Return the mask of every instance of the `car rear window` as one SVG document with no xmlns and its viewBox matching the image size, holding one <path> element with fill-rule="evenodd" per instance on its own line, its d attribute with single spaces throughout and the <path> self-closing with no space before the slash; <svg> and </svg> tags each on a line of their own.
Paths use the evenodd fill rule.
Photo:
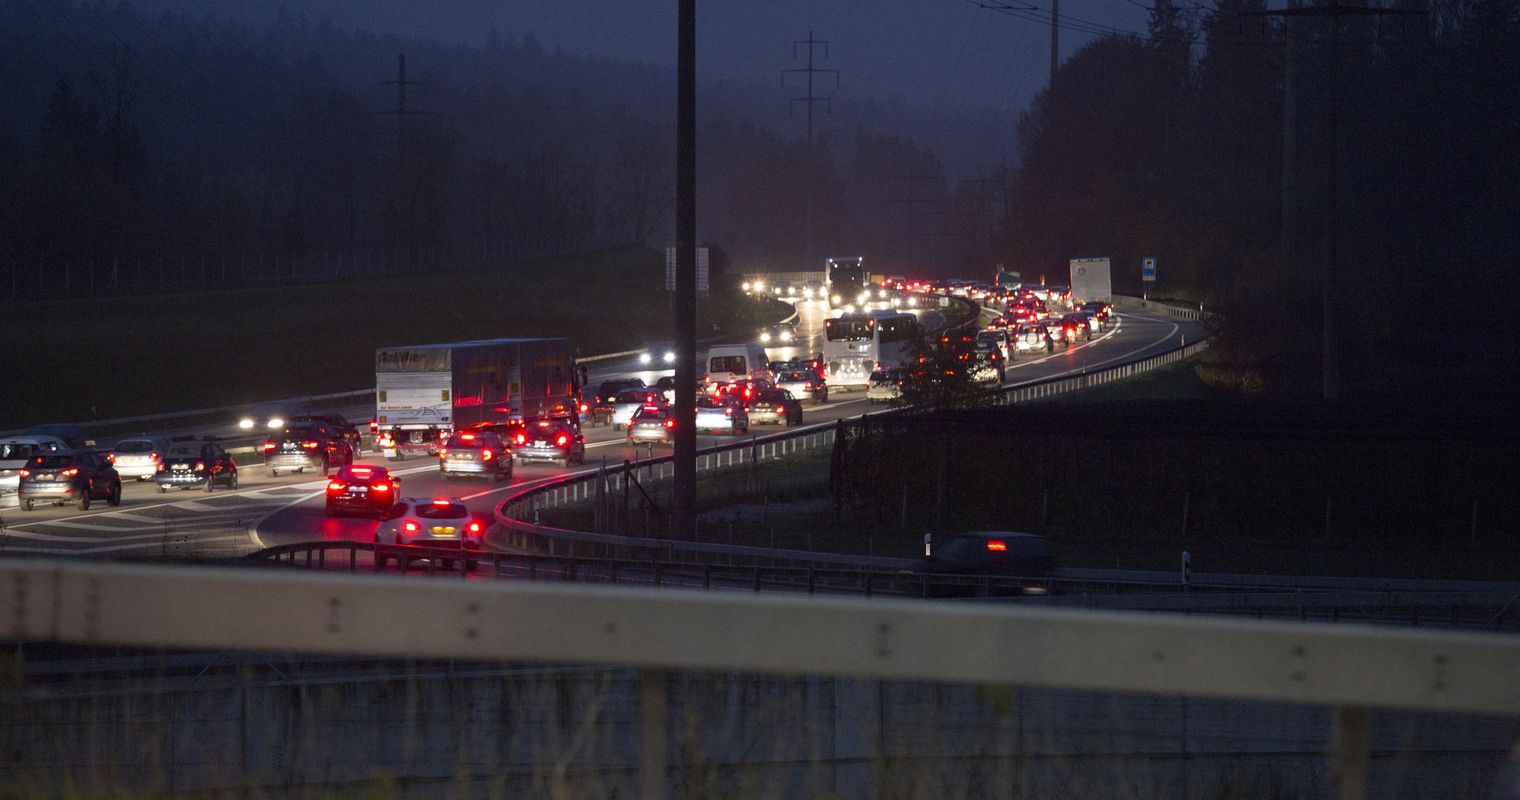
<svg viewBox="0 0 1520 800">
<path fill-rule="evenodd" d="M 616 403 L 639 403 L 644 402 L 651 393 L 645 390 L 639 389 L 625 389 L 616 396 Z"/>
<path fill-rule="evenodd" d="M 468 434 L 469 438 L 464 438 L 465 434 L 456 434 L 448 439 L 445 445 L 446 447 L 456 449 L 478 449 L 486 447 L 490 444 L 490 439 L 482 434 Z"/>
<path fill-rule="evenodd" d="M 201 455 L 202 449 L 200 445 L 196 444 L 179 444 L 171 447 L 168 453 L 168 457 L 183 457 L 196 458 Z"/>
<path fill-rule="evenodd" d="M 31 458 L 43 449 L 40 445 L 29 443 L 12 443 L 0 443 L 0 460 L 19 460 Z"/>
<path fill-rule="evenodd" d="M 469 511 L 465 505 L 454 503 L 443 504 L 433 503 L 419 504 L 416 508 L 416 513 L 419 518 L 428 519 L 462 519 L 469 517 Z"/>
<path fill-rule="evenodd" d="M 663 420 L 670 416 L 669 411 L 663 408 L 653 409 L 644 408 L 639 411 L 634 419 L 639 420 Z"/>
<path fill-rule="evenodd" d="M 791 371 L 782 374 L 779 380 L 785 382 L 804 382 L 810 380 L 814 377 L 805 372 L 799 371 Z"/>
<path fill-rule="evenodd" d="M 113 451 L 119 454 L 134 454 L 149 453 L 155 449 L 155 445 L 151 440 L 145 439 L 127 439 L 118 443 Z"/>
<path fill-rule="evenodd" d="M 70 466 L 74 460 L 72 456 L 62 455 L 38 455 L 32 459 L 31 466 L 42 469 L 55 469 L 64 468 Z"/>
</svg>

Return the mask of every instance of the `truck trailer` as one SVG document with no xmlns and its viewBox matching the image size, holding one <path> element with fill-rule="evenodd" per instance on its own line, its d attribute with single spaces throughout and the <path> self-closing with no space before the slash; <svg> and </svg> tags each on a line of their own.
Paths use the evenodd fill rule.
<svg viewBox="0 0 1520 800">
<path fill-rule="evenodd" d="M 1111 301 L 1112 296 L 1110 258 L 1076 258 L 1070 261 L 1070 278 L 1071 302 L 1076 305 L 1093 300 Z"/>
<path fill-rule="evenodd" d="M 577 370 L 568 338 L 539 338 L 535 339 L 491 339 L 442 344 L 385 347 L 376 349 L 376 440 L 386 458 L 397 459 L 409 454 L 434 454 L 453 432 L 483 426 L 505 426 L 510 422 L 546 418 L 578 420 Z"/>
</svg>

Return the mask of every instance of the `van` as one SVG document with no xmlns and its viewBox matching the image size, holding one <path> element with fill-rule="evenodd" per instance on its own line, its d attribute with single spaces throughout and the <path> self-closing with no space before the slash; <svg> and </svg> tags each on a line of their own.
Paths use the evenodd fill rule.
<svg viewBox="0 0 1520 800">
<path fill-rule="evenodd" d="M 741 344 L 715 345 L 708 350 L 704 362 L 705 368 L 704 385 L 727 382 L 744 378 L 771 380 L 773 376 L 764 348 L 757 343 Z"/>
</svg>

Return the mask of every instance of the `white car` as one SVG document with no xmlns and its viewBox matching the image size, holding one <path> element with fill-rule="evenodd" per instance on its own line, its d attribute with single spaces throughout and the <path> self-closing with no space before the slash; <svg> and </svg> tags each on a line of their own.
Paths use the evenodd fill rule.
<svg viewBox="0 0 1520 800">
<path fill-rule="evenodd" d="M 657 401 L 663 396 L 661 392 L 651 388 L 626 389 L 618 393 L 613 402 L 612 421 L 614 431 L 621 431 L 625 429 L 644 404 Z"/>
<path fill-rule="evenodd" d="M 0 440 L 0 507 L 19 506 L 19 472 L 34 455 L 64 451 L 70 449 L 63 440 L 53 436 L 39 435 L 23 435 Z"/>
<path fill-rule="evenodd" d="M 670 368 L 676 363 L 676 350 L 673 342 L 660 342 L 649 346 L 638 357 L 639 362 L 643 367 Z"/>
<path fill-rule="evenodd" d="M 810 399 L 816 406 L 828 402 L 828 388 L 826 382 L 813 371 L 809 370 L 783 370 L 777 373 L 776 387 L 790 392 L 796 397 Z"/>
<path fill-rule="evenodd" d="M 1017 353 L 1026 353 L 1043 352 L 1053 347 L 1053 342 L 1047 342 L 1047 327 L 1042 323 L 1021 323 L 1014 336 L 1014 346 Z"/>
<path fill-rule="evenodd" d="M 872 403 L 886 403 L 899 399 L 902 395 L 902 385 L 904 381 L 901 370 L 893 370 L 885 371 L 879 370 L 871 373 L 867 390 L 867 400 Z"/>
<path fill-rule="evenodd" d="M 1010 351 L 1009 334 L 1006 329 L 988 329 L 978 332 L 976 338 L 977 342 L 988 342 L 996 345 L 1001 353 L 1006 358 L 1012 355 Z"/>
<path fill-rule="evenodd" d="M 748 415 L 738 398 L 725 396 L 717 397 L 707 396 L 697 400 L 695 425 L 696 431 L 722 432 L 734 435 L 741 435 L 748 432 Z"/>
<path fill-rule="evenodd" d="M 376 529 L 375 540 L 377 544 L 444 546 L 452 544 L 467 549 L 479 549 L 484 528 L 480 521 L 474 519 L 465 503 L 459 498 L 407 498 L 399 498 Z"/>
<path fill-rule="evenodd" d="M 154 478 L 171 447 L 170 442 L 163 437 L 139 436 L 120 440 L 110 452 L 112 462 L 122 480 L 132 478 L 140 482 Z"/>
</svg>

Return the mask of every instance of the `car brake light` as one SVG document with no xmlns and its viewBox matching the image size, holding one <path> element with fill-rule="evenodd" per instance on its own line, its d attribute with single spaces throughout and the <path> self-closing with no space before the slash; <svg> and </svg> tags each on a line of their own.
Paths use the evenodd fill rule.
<svg viewBox="0 0 1520 800">
<path fill-rule="evenodd" d="M 378 493 L 388 493 L 392 487 L 389 484 L 381 483 L 373 486 L 373 490 Z"/>
<path fill-rule="evenodd" d="M 156 468 L 156 472 L 162 472 L 166 471 L 166 463 L 159 463 Z"/>
<path fill-rule="evenodd" d="M 31 471 L 26 469 L 21 469 L 18 473 L 20 477 L 27 477 L 31 475 Z"/>
<path fill-rule="evenodd" d="M 366 476 L 370 475 L 373 471 L 367 467 L 352 467 L 351 472 L 357 475 Z"/>
<path fill-rule="evenodd" d="M 151 463 L 155 463 L 159 461 L 160 455 L 156 452 L 150 452 L 149 459 Z M 112 460 L 114 463 L 114 453 L 112 456 Z"/>
<path fill-rule="evenodd" d="M 580 412 L 583 413 L 587 412 L 589 409 L 589 405 L 583 402 L 579 406 Z"/>
<path fill-rule="evenodd" d="M 195 471 L 205 471 L 205 463 L 202 461 L 198 461 L 195 466 Z"/>
<path fill-rule="evenodd" d="M 494 454 L 490 449 L 483 449 L 481 457 L 483 461 L 487 461 L 492 459 Z"/>
<path fill-rule="evenodd" d="M 439 457 L 442 458 L 446 456 L 448 451 L 446 447 L 444 447 L 439 449 Z"/>
<path fill-rule="evenodd" d="M 115 460 L 115 453 L 106 453 L 105 457 L 108 463 L 114 464 Z"/>
<path fill-rule="evenodd" d="M 63 477 L 72 477 L 77 475 L 79 471 L 77 468 L 70 468 L 62 471 L 60 474 Z"/>
<path fill-rule="evenodd" d="M 449 505 L 449 501 L 446 499 L 435 499 L 431 501 L 434 506 L 444 507 Z"/>
<path fill-rule="evenodd" d="M 1007 550 L 1007 546 L 1005 542 L 1001 540 L 989 540 L 986 546 L 988 551 L 1000 552 L 1004 552 Z"/>
<path fill-rule="evenodd" d="M 727 407 L 726 409 L 725 407 L 725 413 L 728 417 L 733 415 L 733 410 L 731 407 Z"/>
<path fill-rule="evenodd" d="M 314 441 L 301 442 L 301 446 L 306 449 L 314 449 L 318 447 L 318 442 Z"/>
<path fill-rule="evenodd" d="M 540 428 L 545 428 L 549 426 L 549 422 L 546 420 L 541 420 L 537 423 Z"/>
<path fill-rule="evenodd" d="M 267 442 L 267 441 L 263 443 L 263 450 L 268 451 L 273 450 L 276 446 L 274 442 Z"/>
<path fill-rule="evenodd" d="M 666 428 L 673 428 L 675 423 L 674 419 L 667 419 L 663 422 Z"/>
<path fill-rule="evenodd" d="M 476 522 L 471 522 L 468 527 L 468 531 L 472 534 L 478 534 L 481 532 L 481 528 L 480 523 Z"/>
<path fill-rule="evenodd" d="M 814 384 L 812 382 L 808 382 L 804 385 L 806 389 L 812 389 L 814 388 Z"/>
<path fill-rule="evenodd" d="M 419 528 L 418 524 L 411 521 L 404 522 L 404 530 L 409 533 L 414 533 L 418 532 Z"/>
<path fill-rule="evenodd" d="M 475 439 L 475 435 L 471 433 L 464 433 L 459 436 L 464 441 L 472 441 Z"/>
<path fill-rule="evenodd" d="M 327 486 L 327 490 L 330 492 L 334 492 L 341 491 L 347 487 L 344 483 L 337 481 L 332 481 Z"/>
<path fill-rule="evenodd" d="M 560 434 L 555 440 L 556 446 L 563 447 L 567 445 L 569 440 L 567 434 Z"/>
</svg>

